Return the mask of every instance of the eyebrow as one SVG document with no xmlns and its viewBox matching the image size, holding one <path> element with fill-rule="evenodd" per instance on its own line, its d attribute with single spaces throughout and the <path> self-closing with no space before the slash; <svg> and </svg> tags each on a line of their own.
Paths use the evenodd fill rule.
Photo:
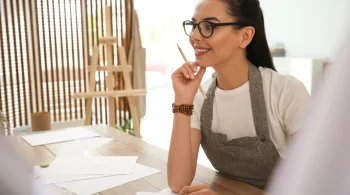
<svg viewBox="0 0 350 195">
<path fill-rule="evenodd" d="M 214 20 L 220 22 L 220 20 L 218 18 L 214 17 L 209 17 L 202 19 L 206 21 Z M 196 21 L 196 19 L 194 18 L 192 18 L 192 21 Z"/>
</svg>

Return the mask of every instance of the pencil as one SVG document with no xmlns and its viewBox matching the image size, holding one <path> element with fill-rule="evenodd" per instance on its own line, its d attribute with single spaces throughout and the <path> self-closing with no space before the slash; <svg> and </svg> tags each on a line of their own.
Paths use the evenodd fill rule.
<svg viewBox="0 0 350 195">
<path fill-rule="evenodd" d="M 178 44 L 177 45 L 178 49 L 182 56 L 184 61 L 186 62 L 187 60 L 182 50 Z M 207 98 L 205 93 L 202 87 L 200 86 L 199 85 L 199 89 L 202 94 L 204 97 L 205 100 Z"/>
</svg>

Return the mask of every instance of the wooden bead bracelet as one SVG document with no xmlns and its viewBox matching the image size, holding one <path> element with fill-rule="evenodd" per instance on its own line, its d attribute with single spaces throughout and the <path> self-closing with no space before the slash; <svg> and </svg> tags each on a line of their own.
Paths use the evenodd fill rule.
<svg viewBox="0 0 350 195">
<path fill-rule="evenodd" d="M 194 113 L 193 112 L 194 105 L 185 104 L 177 105 L 176 106 L 173 102 L 172 107 L 173 113 L 179 113 L 184 114 L 188 116 L 190 116 Z"/>
</svg>

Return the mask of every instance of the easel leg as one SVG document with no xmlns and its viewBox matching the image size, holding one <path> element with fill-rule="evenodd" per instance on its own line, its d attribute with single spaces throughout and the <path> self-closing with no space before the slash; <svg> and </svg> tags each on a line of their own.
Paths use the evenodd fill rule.
<svg viewBox="0 0 350 195">
<path fill-rule="evenodd" d="M 109 106 L 109 119 L 110 117 L 109 126 L 110 126 L 115 128 L 116 126 L 116 115 L 115 111 L 116 113 L 115 104 L 115 99 L 114 97 L 110 97 L 108 98 Z"/>
<path fill-rule="evenodd" d="M 133 125 L 136 137 L 141 138 L 140 129 L 140 123 L 139 114 L 138 114 L 136 98 L 133 96 L 127 96 L 130 108 L 131 116 L 133 121 Z"/>
<path fill-rule="evenodd" d="M 91 92 L 95 91 L 96 80 L 95 75 L 97 67 L 99 52 L 99 47 L 94 47 L 93 54 L 93 56 L 91 68 L 89 85 L 89 91 Z M 85 114 L 86 112 L 84 124 L 87 125 L 91 125 L 92 123 L 92 98 L 87 98 L 86 103 L 86 105 Z"/>
<path fill-rule="evenodd" d="M 92 98 L 87 98 L 86 101 L 86 109 L 85 107 L 86 112 L 85 112 L 86 114 L 84 122 L 84 125 L 91 125 L 92 123 Z"/>
</svg>

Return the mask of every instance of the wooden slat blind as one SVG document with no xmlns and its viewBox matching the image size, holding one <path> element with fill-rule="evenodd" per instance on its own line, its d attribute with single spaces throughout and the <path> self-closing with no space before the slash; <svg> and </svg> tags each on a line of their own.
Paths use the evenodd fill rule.
<svg viewBox="0 0 350 195">
<path fill-rule="evenodd" d="M 0 95 L 0 105 L 1 103 L 0 109 L 4 111 L 6 114 L 11 127 L 26 125 L 28 122 L 28 117 L 33 105 L 27 104 L 30 100 L 31 90 L 31 84 L 30 75 L 31 67 L 26 65 L 30 60 L 30 55 L 28 55 L 30 44 L 28 26 L 30 19 L 27 18 L 28 8 L 28 4 L 25 0 L 5 1 L 0 1 L 1 14 L 0 18 L 1 24 L 0 43 L 1 41 L 0 50 Z"/>
<path fill-rule="evenodd" d="M 85 101 L 72 99 L 71 95 L 75 92 L 85 92 L 87 83 L 86 66 L 91 63 L 92 49 L 98 42 L 98 37 L 105 35 L 104 24 L 104 7 L 109 4 L 112 8 L 113 35 L 119 37 L 119 45 L 125 46 L 127 53 L 130 46 L 131 38 L 131 11 L 133 7 L 133 0 L 4 0 L 0 0 L 0 105 L 0 109 L 6 113 L 10 128 L 13 128 L 30 124 L 30 113 L 41 111 L 49 111 L 53 121 L 64 121 L 84 118 Z M 107 109 L 116 109 L 117 124 L 122 124 L 124 119 L 129 119 L 129 109 L 125 98 L 119 98 L 116 103 L 117 108 L 108 108 L 106 99 L 95 99 L 93 122 L 107 124 Z M 97 77 L 96 90 L 107 90 L 104 82 L 106 75 L 101 72 Z M 104 66 L 106 57 L 101 46 L 100 66 Z M 124 85 L 119 74 L 117 78 L 117 89 L 121 89 Z M 118 56 L 115 48 L 114 62 L 118 63 Z"/>
<path fill-rule="evenodd" d="M 84 70 L 84 53 L 81 43 L 83 42 L 81 13 L 82 13 L 80 0 L 63 0 L 59 1 L 51 0 L 36 0 L 33 11 L 36 13 L 36 22 L 38 31 L 34 32 L 37 39 L 39 59 L 35 65 L 38 69 L 39 73 L 39 88 L 41 89 L 39 94 L 42 106 L 40 110 L 46 111 L 50 111 L 52 115 L 53 121 L 59 121 L 83 119 L 83 101 L 74 100 L 70 96 L 76 91 L 84 91 L 85 87 L 83 78 Z"/>
</svg>

